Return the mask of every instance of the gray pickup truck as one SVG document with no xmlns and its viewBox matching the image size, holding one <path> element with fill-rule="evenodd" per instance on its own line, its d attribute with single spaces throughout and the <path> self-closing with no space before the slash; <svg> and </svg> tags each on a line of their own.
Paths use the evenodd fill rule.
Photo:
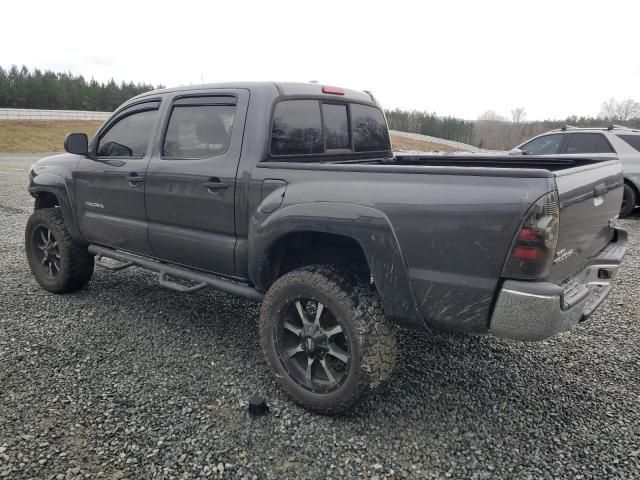
<svg viewBox="0 0 640 480">
<path fill-rule="evenodd" d="M 29 191 L 35 199 L 35 209 L 26 226 L 26 250 L 31 270 L 42 287 L 58 294 L 85 287 L 96 265 L 115 270 L 136 266 L 157 272 L 162 286 L 185 293 L 208 286 L 262 303 L 258 331 L 263 351 L 274 376 L 295 401 L 320 412 L 333 413 L 345 410 L 388 377 L 395 363 L 394 325 L 417 328 L 431 327 L 522 340 L 540 340 L 564 331 L 588 317 L 606 296 L 626 250 L 626 232 L 615 227 L 622 197 L 623 176 L 620 163 L 614 159 L 489 156 L 393 156 L 384 114 L 372 94 L 313 84 L 264 83 L 210 85 L 160 90 L 139 95 L 122 105 L 89 142 L 85 134 L 70 134 L 64 139 L 67 153 L 39 160 L 31 169 Z"/>
</svg>

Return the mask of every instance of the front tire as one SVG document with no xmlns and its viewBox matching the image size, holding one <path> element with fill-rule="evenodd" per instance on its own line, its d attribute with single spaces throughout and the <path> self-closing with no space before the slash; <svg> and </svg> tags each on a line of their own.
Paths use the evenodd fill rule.
<svg viewBox="0 0 640 480">
<path fill-rule="evenodd" d="M 342 412 L 349 409 L 390 376 L 395 362 L 396 346 L 394 333 L 387 324 L 377 295 L 372 287 L 361 281 L 348 271 L 328 266 L 313 265 L 289 272 L 277 280 L 266 294 L 261 309 L 259 330 L 262 350 L 277 381 L 296 402 L 312 410 L 330 414 Z"/>
<path fill-rule="evenodd" d="M 94 271 L 94 258 L 86 249 L 74 242 L 67 228 L 60 208 L 48 208 L 35 211 L 28 220 L 25 233 L 25 247 L 28 261 L 32 272 L 39 284 L 45 289 L 54 293 L 66 293 L 78 290 L 88 283 Z"/>
<path fill-rule="evenodd" d="M 623 198 L 620 213 L 620 217 L 625 217 L 631 214 L 635 208 L 637 204 L 637 200 L 635 190 L 629 185 L 626 182 L 623 187 Z"/>
</svg>

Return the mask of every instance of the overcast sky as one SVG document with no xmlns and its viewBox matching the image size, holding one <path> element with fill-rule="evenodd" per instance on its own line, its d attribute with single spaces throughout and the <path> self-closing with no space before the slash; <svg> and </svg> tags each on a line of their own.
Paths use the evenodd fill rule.
<svg viewBox="0 0 640 480">
<path fill-rule="evenodd" d="M 398 0 L 356 2 L 327 0 L 313 1 L 168 1 L 39 1 L 4 1 L 0 35 L 0 65 L 7 67 L 13 64 L 67 71 L 104 81 L 109 79 L 141 81 L 170 86 L 234 80 L 273 80 L 310 81 L 372 91 L 386 107 L 425 110 L 472 119 L 490 108 L 507 117 L 512 107 L 525 106 L 528 120 L 599 114 L 601 102 L 610 97 L 640 99 L 640 1 L 460 1 L 450 0 L 405 2 Z"/>
</svg>

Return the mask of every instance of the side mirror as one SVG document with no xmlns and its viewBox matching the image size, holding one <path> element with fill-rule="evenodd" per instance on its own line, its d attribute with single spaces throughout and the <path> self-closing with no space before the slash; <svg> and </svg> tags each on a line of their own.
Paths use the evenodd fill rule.
<svg viewBox="0 0 640 480">
<path fill-rule="evenodd" d="M 507 153 L 510 155 L 524 155 L 525 153 L 522 149 L 518 148 L 513 148 Z"/>
<path fill-rule="evenodd" d="M 82 133 L 70 133 L 65 136 L 64 143 L 64 149 L 69 153 L 81 155 L 88 155 L 88 138 L 86 134 Z"/>
</svg>

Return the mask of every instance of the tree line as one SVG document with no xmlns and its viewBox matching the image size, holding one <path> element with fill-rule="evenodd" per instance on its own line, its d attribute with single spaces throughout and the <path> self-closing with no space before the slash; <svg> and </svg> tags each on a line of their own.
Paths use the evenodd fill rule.
<svg viewBox="0 0 640 480">
<path fill-rule="evenodd" d="M 0 107 L 19 108 L 106 111 L 113 111 L 126 100 L 141 93 L 162 87 L 144 83 L 122 82 L 118 84 L 112 79 L 105 83 L 99 82 L 94 79 L 87 80 L 81 75 L 75 75 L 71 73 L 58 73 L 48 70 L 35 69 L 31 71 L 25 66 L 19 68 L 15 65 L 7 70 L 0 67 Z"/>
<path fill-rule="evenodd" d="M 470 144 L 482 148 L 500 150 L 508 150 L 530 138 L 550 130 L 565 126 L 588 127 L 605 127 L 611 124 L 640 129 L 640 103 L 632 99 L 626 99 L 621 101 L 611 98 L 602 103 L 599 116 L 571 116 L 561 120 L 526 121 L 526 110 L 523 106 L 512 109 L 510 117 L 502 116 L 492 110 L 484 111 L 474 122 L 452 117 L 440 117 L 434 113 L 396 109 L 385 111 L 390 129 L 428 135 Z"/>
<path fill-rule="evenodd" d="M 411 111 L 406 111 L 398 109 L 385 111 L 388 124 L 390 129 L 433 136 L 436 137 L 466 143 L 471 143 L 473 139 L 473 122 L 451 117 L 440 117 L 433 113 L 415 110 Z"/>
</svg>

